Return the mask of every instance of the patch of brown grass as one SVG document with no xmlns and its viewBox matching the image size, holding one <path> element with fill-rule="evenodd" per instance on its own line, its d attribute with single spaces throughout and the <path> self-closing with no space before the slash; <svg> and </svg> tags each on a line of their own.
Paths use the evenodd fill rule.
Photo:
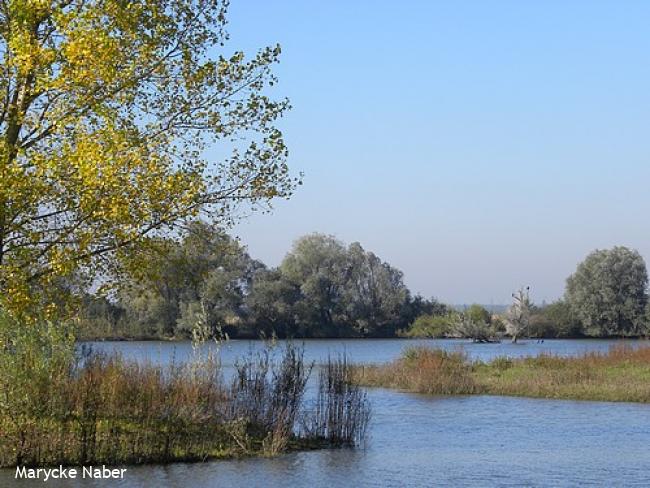
<svg viewBox="0 0 650 488">
<path fill-rule="evenodd" d="M 369 386 L 378 386 L 428 394 L 445 395 L 468 394 L 479 393 L 479 387 L 471 376 L 471 365 L 464 354 L 460 352 L 449 352 L 439 349 L 433 349 L 421 346 L 408 347 L 399 359 L 385 365 L 371 365 L 357 366 L 355 370 L 357 380 L 362 384 Z"/>
</svg>

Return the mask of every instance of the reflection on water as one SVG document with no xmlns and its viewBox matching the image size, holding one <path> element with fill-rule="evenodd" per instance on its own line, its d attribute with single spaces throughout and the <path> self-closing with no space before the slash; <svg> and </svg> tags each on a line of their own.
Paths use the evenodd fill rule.
<svg viewBox="0 0 650 488">
<path fill-rule="evenodd" d="M 370 392 L 373 409 L 370 437 L 364 449 L 325 450 L 295 453 L 271 459 L 249 459 L 190 464 L 130 467 L 123 481 L 94 482 L 90 481 L 48 482 L 46 486 L 77 487 L 106 486 L 135 487 L 238 487 L 294 486 L 310 488 L 344 486 L 650 486 L 650 406 L 638 404 L 542 400 L 486 396 L 441 398 L 376 389 Z M 354 360 L 381 362 L 397 357 L 405 341 L 306 341 L 306 356 L 317 361 L 343 346 Z M 583 350 L 606 349 L 611 344 L 601 341 L 547 341 L 543 344 L 508 345 L 464 345 L 469 355 L 484 358 L 501 354 L 535 354 L 541 350 L 565 354 L 574 354 Z M 159 360 L 169 357 L 171 344 L 147 343 L 123 343 L 117 345 L 125 354 Z M 0 472 L 0 486 L 44 486 L 42 481 L 13 481 L 13 471 Z M 251 344 L 232 342 L 230 351 L 224 351 L 224 364 L 246 350 Z M 446 347 L 457 347 L 457 342 L 443 341 Z M 177 361 L 187 351 L 176 350 Z"/>
</svg>

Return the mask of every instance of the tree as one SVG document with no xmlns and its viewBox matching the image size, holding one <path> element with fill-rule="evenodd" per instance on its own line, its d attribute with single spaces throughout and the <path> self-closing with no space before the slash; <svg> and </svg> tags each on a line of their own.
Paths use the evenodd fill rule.
<svg viewBox="0 0 650 488">
<path fill-rule="evenodd" d="M 567 279 L 565 297 L 571 308 L 584 325 L 588 332 L 603 335 L 635 335 L 643 333 L 644 320 L 643 316 L 648 299 L 646 292 L 648 277 L 645 263 L 639 252 L 620 246 L 607 250 L 597 250 L 592 252 L 578 266 L 575 273 Z"/>
<path fill-rule="evenodd" d="M 408 337 L 425 337 L 438 338 L 447 336 L 451 332 L 453 332 L 452 328 L 455 324 L 457 320 L 457 314 L 453 313 L 445 315 L 438 315 L 424 314 L 419 316 L 411 325 L 408 330 L 402 331 L 399 334 Z"/>
<path fill-rule="evenodd" d="M 282 337 L 293 337 L 301 335 L 305 336 L 310 334 L 309 330 L 300 330 L 296 322 L 294 308 L 300 297 L 300 287 L 288 281 L 279 269 L 268 270 L 260 269 L 256 273 L 252 281 L 250 292 L 246 297 L 246 302 L 249 326 L 252 331 L 249 335 L 261 334 L 267 337 L 275 335 Z"/>
<path fill-rule="evenodd" d="M 343 311 L 342 296 L 350 271 L 348 264 L 345 246 L 332 236 L 316 233 L 301 237 L 295 242 L 292 248 L 280 265 L 280 271 L 285 278 L 300 290 L 300 297 L 294 308 L 298 321 L 298 326 L 303 330 L 311 329 L 313 335 L 332 336 L 346 335 Z"/>
<path fill-rule="evenodd" d="M 48 292 L 51 280 L 84 268 L 90 279 L 99 273 L 105 276 L 121 254 L 137 250 L 147 243 L 146 237 L 160 235 L 200 215 L 225 225 L 233 220 L 232 206 L 244 200 L 263 205 L 275 197 L 289 197 L 297 182 L 288 173 L 283 136 L 274 123 L 289 107 L 287 100 L 273 100 L 264 93 L 276 81 L 270 70 L 280 55 L 280 46 L 266 47 L 250 58 L 237 51 L 228 54 L 224 50 L 227 0 L 102 0 L 24 1 L 6 0 L 0 6 L 0 163 L 0 292 L 8 309 L 19 310 Z M 221 145 L 217 162 L 207 157 L 204 150 L 217 140 Z"/>
<path fill-rule="evenodd" d="M 451 327 L 452 334 L 462 337 L 471 339 L 475 342 L 479 342 L 483 343 L 490 342 L 498 342 L 498 332 L 492 326 L 492 318 L 490 312 L 483 307 L 477 304 L 472 304 L 465 312 L 455 314 Z"/>
<path fill-rule="evenodd" d="M 480 305 L 476 304 L 472 304 L 464 313 L 473 321 L 479 323 L 485 323 L 489 325 L 491 322 L 491 315 L 489 311 Z"/>
<path fill-rule="evenodd" d="M 451 332 L 456 336 L 464 338 L 469 338 L 476 342 L 483 343 L 492 342 L 496 342 L 494 330 L 490 327 L 490 323 L 484 320 L 485 318 L 484 314 L 470 314 L 466 312 L 455 314 L 454 319 L 451 325 Z"/>
<path fill-rule="evenodd" d="M 263 266 L 260 262 L 253 260 L 242 246 L 218 227 L 198 221 L 188 225 L 187 231 L 180 241 L 169 239 L 159 239 L 155 248 L 134 257 L 141 269 L 133 276 L 124 276 L 117 296 L 119 305 L 125 310 L 124 320 L 133 323 L 147 334 L 160 336 L 189 335 L 200 315 L 209 332 L 239 325 L 243 314 L 244 297 L 248 292 L 254 272 Z M 128 268 L 135 268 L 134 263 L 128 263 Z"/>
<path fill-rule="evenodd" d="M 292 307 L 298 328 L 304 333 L 319 336 L 353 336 L 392 335 L 401 324 L 402 314 L 406 311 L 410 299 L 408 290 L 404 284 L 402 273 L 385 262 L 373 253 L 365 251 L 359 243 L 354 243 L 347 247 L 334 237 L 321 234 L 311 234 L 298 239 L 281 264 L 280 274 L 299 291 L 299 297 Z"/>
<path fill-rule="evenodd" d="M 401 314 L 402 320 L 404 322 L 403 326 L 408 326 L 421 315 L 442 316 L 448 315 L 451 311 L 448 306 L 433 298 L 427 299 L 418 294 L 414 296 L 410 296 L 410 293 L 404 305 L 404 309 Z"/>
<path fill-rule="evenodd" d="M 509 308 L 506 314 L 506 331 L 511 337 L 513 343 L 516 343 L 519 337 L 528 331 L 530 321 L 532 305 L 529 295 L 529 287 L 525 287 L 512 294 L 513 299 L 513 303 Z"/>
<path fill-rule="evenodd" d="M 539 308 L 534 306 L 530 320 L 530 331 L 532 336 L 541 337 L 575 337 L 583 335 L 582 325 L 573 312 L 569 304 L 562 299 Z"/>
<path fill-rule="evenodd" d="M 346 281 L 342 297 L 346 318 L 356 332 L 362 335 L 392 335 L 399 325 L 400 315 L 408 298 L 408 290 L 403 282 L 403 273 L 383 261 L 372 252 L 366 252 L 359 243 L 355 242 L 347 248 L 347 262 Z"/>
</svg>

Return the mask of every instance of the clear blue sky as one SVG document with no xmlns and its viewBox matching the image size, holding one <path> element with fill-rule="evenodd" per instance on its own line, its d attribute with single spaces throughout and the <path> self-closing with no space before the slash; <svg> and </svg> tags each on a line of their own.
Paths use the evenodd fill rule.
<svg viewBox="0 0 650 488">
<path fill-rule="evenodd" d="M 535 301 L 553 300 L 562 294 L 566 277 L 590 250 L 617 245 L 631 246 L 650 259 L 650 1 L 334 1 L 273 1 L 233 0 L 230 15 L 231 48 L 249 51 L 278 41 L 283 47 L 282 61 L 276 71 L 281 81 L 274 94 L 290 97 L 294 108 L 281 122 L 289 146 L 291 168 L 305 173 L 304 184 L 290 201 L 277 203 L 273 215 L 255 215 L 234 229 L 255 257 L 276 266 L 298 236 L 315 231 L 333 234 L 346 242 L 357 241 L 403 271 L 412 290 L 453 303 L 505 303 L 520 284 L 530 285 Z"/>
</svg>

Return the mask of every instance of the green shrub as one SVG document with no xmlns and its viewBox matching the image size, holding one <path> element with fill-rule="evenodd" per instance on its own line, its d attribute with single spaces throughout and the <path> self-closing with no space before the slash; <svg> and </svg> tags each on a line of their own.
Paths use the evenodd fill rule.
<svg viewBox="0 0 650 488">
<path fill-rule="evenodd" d="M 402 334 L 407 337 L 428 337 L 435 338 L 444 337 L 448 335 L 454 320 L 454 315 L 450 314 L 446 315 L 421 315 L 415 320 L 409 329 Z"/>
</svg>

